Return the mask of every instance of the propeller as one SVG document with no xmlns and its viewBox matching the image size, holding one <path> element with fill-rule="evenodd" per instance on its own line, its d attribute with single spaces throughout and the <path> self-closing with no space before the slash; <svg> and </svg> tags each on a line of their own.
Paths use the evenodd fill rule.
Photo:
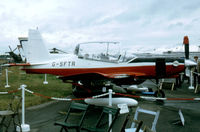
<svg viewBox="0 0 200 132">
<path fill-rule="evenodd" d="M 13 51 L 11 47 L 12 46 L 8 46 L 10 50 L 10 52 L 5 52 L 10 54 L 9 55 L 14 59 L 14 62 L 18 63 L 22 62 L 22 58 L 21 57 L 19 53 L 19 55 L 15 53 L 14 54 L 15 50 L 19 47 L 16 47 Z"/>
<path fill-rule="evenodd" d="M 184 36 L 183 43 L 185 46 L 185 58 L 188 59 L 189 59 L 189 40 L 188 36 Z"/>
<path fill-rule="evenodd" d="M 188 66 L 196 66 L 197 64 L 197 63 L 189 59 L 189 40 L 188 36 L 184 36 L 183 43 L 185 46 L 185 64 L 186 68 Z"/>
<path fill-rule="evenodd" d="M 10 46 L 9 44 L 9 46 L 10 52 L 14 52 L 17 48 L 17 46 L 13 51 L 12 48 Z"/>
</svg>

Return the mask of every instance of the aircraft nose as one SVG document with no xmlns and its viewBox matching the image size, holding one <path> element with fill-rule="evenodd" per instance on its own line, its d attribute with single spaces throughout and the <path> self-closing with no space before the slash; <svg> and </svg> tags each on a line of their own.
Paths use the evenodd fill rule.
<svg viewBox="0 0 200 132">
<path fill-rule="evenodd" d="M 185 66 L 196 66 L 197 64 L 197 63 L 191 60 L 187 59 L 185 61 Z"/>
</svg>

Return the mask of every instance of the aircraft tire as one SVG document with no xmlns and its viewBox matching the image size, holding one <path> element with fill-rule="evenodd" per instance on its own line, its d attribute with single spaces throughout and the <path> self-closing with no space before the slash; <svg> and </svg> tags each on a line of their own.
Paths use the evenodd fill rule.
<svg viewBox="0 0 200 132">
<path fill-rule="evenodd" d="M 154 94 L 155 97 L 158 97 L 165 98 L 165 94 L 164 91 L 160 90 L 156 90 Z"/>
<path fill-rule="evenodd" d="M 165 98 L 165 93 L 161 90 L 156 90 L 154 94 L 155 97 Z M 156 100 L 156 103 L 160 105 L 163 105 L 164 104 L 164 100 Z"/>
</svg>

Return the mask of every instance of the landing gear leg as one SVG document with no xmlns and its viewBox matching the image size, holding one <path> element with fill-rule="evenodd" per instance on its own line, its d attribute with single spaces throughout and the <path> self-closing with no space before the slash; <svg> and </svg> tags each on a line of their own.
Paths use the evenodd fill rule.
<svg viewBox="0 0 200 132">
<path fill-rule="evenodd" d="M 157 86 L 159 83 L 159 79 L 157 77 L 156 82 Z"/>
</svg>

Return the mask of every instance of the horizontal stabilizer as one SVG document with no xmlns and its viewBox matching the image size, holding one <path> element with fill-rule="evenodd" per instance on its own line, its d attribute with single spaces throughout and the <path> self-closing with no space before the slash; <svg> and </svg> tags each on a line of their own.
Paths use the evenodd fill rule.
<svg viewBox="0 0 200 132">
<path fill-rule="evenodd" d="M 13 63 L 3 64 L 2 66 L 8 67 L 15 66 L 28 66 L 41 65 L 47 64 L 47 62 L 43 62 L 45 63 L 31 63 L 33 64 L 27 63 Z"/>
<path fill-rule="evenodd" d="M 30 63 L 9 63 L 7 64 L 6 64 L 1 65 L 7 67 L 16 66 L 30 66 Z"/>
</svg>

